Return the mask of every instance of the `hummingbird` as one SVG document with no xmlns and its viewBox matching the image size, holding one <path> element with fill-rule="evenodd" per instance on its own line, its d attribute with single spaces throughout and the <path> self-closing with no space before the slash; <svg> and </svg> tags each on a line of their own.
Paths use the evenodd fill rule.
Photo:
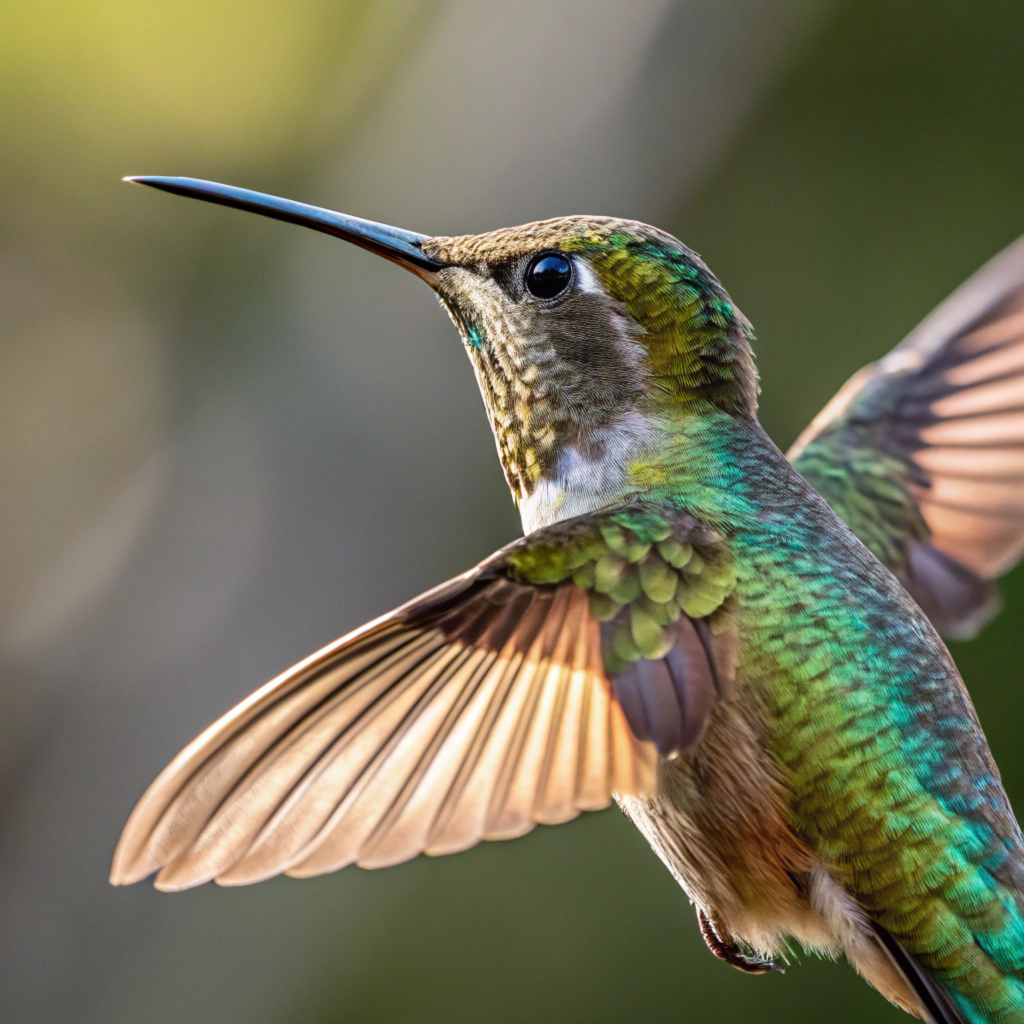
<svg viewBox="0 0 1024 1024">
<path fill-rule="evenodd" d="M 356 864 L 372 869 L 520 835 L 617 801 L 688 895 L 712 954 L 754 975 L 781 967 L 794 945 L 847 960 L 884 998 L 932 1024 L 1024 1023 L 1024 841 L 967 691 L 942 638 L 973 636 L 999 608 L 994 581 L 1024 553 L 1024 239 L 997 256 L 885 357 L 855 374 L 784 456 L 759 425 L 752 327 L 699 256 L 667 232 L 631 220 L 575 215 L 464 237 L 427 236 L 260 193 L 190 178 L 144 177 L 127 180 L 322 230 L 400 264 L 431 286 L 455 325 L 473 366 L 524 535 L 471 569 L 323 648 L 256 691 L 191 742 L 150 786 L 129 818 L 113 859 L 112 884 L 131 884 L 155 873 L 158 889 L 251 884 L 282 873 L 302 879 Z"/>
</svg>

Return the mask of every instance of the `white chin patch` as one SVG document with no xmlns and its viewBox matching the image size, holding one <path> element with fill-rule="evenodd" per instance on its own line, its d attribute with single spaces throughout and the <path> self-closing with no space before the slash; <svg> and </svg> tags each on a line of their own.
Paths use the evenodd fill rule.
<svg viewBox="0 0 1024 1024">
<path fill-rule="evenodd" d="M 588 513 L 612 503 L 629 499 L 634 492 L 628 477 L 628 468 L 631 462 L 641 454 L 648 455 L 654 448 L 654 429 L 650 421 L 639 412 L 625 413 L 614 426 L 595 431 L 593 438 L 603 453 L 596 459 L 586 458 L 576 447 L 567 447 L 560 452 L 553 475 L 539 481 L 532 492 L 518 504 L 525 534 L 565 519 Z"/>
</svg>

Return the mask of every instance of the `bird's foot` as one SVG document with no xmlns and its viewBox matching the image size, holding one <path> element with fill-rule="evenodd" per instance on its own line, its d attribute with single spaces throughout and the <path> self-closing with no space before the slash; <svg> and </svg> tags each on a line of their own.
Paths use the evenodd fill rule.
<svg viewBox="0 0 1024 1024">
<path fill-rule="evenodd" d="M 709 949 L 714 956 L 743 972 L 754 975 L 764 974 L 773 971 L 783 972 L 781 965 L 772 960 L 750 955 L 744 952 L 731 936 L 715 926 L 703 910 L 698 909 L 697 913 L 701 934 Z"/>
</svg>

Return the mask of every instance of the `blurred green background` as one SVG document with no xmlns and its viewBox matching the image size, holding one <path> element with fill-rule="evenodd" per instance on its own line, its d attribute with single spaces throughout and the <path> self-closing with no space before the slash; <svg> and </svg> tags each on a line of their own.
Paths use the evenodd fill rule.
<svg viewBox="0 0 1024 1024">
<path fill-rule="evenodd" d="M 464 233 L 565 213 L 607 213 L 660 223 L 702 252 L 758 329 L 764 424 L 785 446 L 855 368 L 885 352 L 946 293 L 1024 228 L 1024 10 L 1017 1 L 891 3 L 875 0 L 591 0 L 507 4 L 494 0 L 147 0 L 7 0 L 0 10 L 0 998 L 5 1020 L 98 1022 L 679 1021 L 835 1022 L 904 1020 L 844 967 L 808 958 L 781 977 L 746 978 L 708 956 L 684 895 L 617 809 L 449 858 L 227 891 L 210 886 L 171 898 L 143 886 L 115 891 L 104 881 L 118 832 L 139 793 L 173 754 L 215 716 L 293 660 L 480 558 L 518 533 L 468 362 L 428 290 L 401 271 L 323 236 L 119 184 L 124 173 L 188 174 L 270 191 L 430 233 Z M 1020 683 L 1024 575 L 1006 580 L 1007 611 L 975 642 L 955 649 L 1011 795 L 1024 808 Z"/>
</svg>

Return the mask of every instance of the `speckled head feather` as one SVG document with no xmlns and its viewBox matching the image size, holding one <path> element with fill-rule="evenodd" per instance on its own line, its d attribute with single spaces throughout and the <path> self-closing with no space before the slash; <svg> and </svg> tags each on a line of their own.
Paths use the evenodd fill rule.
<svg viewBox="0 0 1024 1024">
<path fill-rule="evenodd" d="M 666 232 L 632 221 L 578 216 L 539 222 L 477 235 L 426 239 L 422 251 L 443 265 L 431 282 L 462 336 L 475 367 L 508 481 L 520 503 L 544 477 L 555 473 L 560 453 L 572 446 L 584 460 L 600 461 L 609 435 L 654 415 L 688 415 L 714 409 L 749 418 L 756 412 L 757 380 L 750 347 L 751 327 L 699 256 Z M 552 252 L 568 258 L 573 272 L 569 287 L 552 299 L 539 299 L 530 294 L 523 280 L 535 257 Z"/>
</svg>

